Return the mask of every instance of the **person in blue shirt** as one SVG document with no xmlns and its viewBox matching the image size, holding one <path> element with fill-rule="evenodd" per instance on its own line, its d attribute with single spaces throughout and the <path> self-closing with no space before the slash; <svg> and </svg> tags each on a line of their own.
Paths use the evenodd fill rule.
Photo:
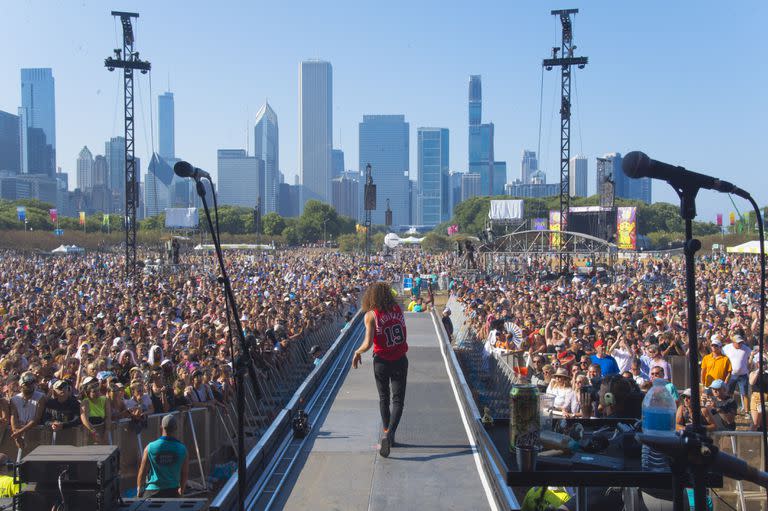
<svg viewBox="0 0 768 511">
<path fill-rule="evenodd" d="M 620 372 L 618 365 L 613 356 L 605 354 L 605 344 L 602 339 L 598 339 L 593 345 L 596 353 L 591 356 L 591 362 L 600 366 L 602 376 L 605 377 L 619 374 Z"/>
<path fill-rule="evenodd" d="M 188 477 L 188 453 L 186 447 L 174 436 L 178 427 L 178 422 L 175 415 L 169 414 L 163 417 L 161 424 L 162 437 L 148 444 L 144 451 L 137 477 L 137 496 L 151 498 L 178 498 L 183 496 Z"/>
</svg>

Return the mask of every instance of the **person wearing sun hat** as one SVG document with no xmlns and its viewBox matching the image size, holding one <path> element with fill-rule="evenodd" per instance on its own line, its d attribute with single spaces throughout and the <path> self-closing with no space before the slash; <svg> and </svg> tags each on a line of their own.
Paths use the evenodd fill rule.
<svg viewBox="0 0 768 511">
<path fill-rule="evenodd" d="M 549 385 L 546 393 L 554 395 L 555 397 L 553 401 L 553 410 L 561 411 L 571 402 L 573 391 L 571 387 L 571 378 L 568 370 L 563 367 L 559 367 L 555 372 Z"/>
</svg>

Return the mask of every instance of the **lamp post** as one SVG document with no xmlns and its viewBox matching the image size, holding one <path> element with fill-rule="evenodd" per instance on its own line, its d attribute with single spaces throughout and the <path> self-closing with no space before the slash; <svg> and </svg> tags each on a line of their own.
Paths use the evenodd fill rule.
<svg viewBox="0 0 768 511">
<path fill-rule="evenodd" d="M 326 225 L 330 220 L 330 218 L 326 218 L 323 222 L 323 247 L 326 247 Z"/>
</svg>

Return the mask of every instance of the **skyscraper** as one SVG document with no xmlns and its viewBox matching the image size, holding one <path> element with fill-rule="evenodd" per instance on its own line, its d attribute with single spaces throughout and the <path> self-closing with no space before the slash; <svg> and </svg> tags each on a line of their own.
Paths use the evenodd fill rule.
<svg viewBox="0 0 768 511">
<path fill-rule="evenodd" d="M 77 168 L 77 187 L 83 192 L 88 192 L 93 186 L 93 166 L 94 162 L 92 153 L 85 145 L 78 155 L 76 166 Z"/>
<path fill-rule="evenodd" d="M 108 176 L 107 186 L 111 192 L 115 203 L 113 210 L 115 212 L 124 210 L 125 194 L 125 138 L 120 136 L 110 138 L 105 144 L 105 157 L 107 162 Z M 140 175 L 137 168 L 136 176 Z"/>
<path fill-rule="evenodd" d="M 55 94 L 55 83 L 51 68 L 21 68 L 21 93 L 22 105 L 20 110 L 23 123 L 20 127 L 21 139 L 21 172 L 26 173 L 42 173 L 54 178 L 56 166 Z M 33 135 L 28 130 L 33 129 L 41 130 Z"/>
<path fill-rule="evenodd" d="M 104 155 L 96 155 L 93 160 L 93 165 L 91 187 L 103 187 L 107 190 L 107 181 L 109 164 Z"/>
<path fill-rule="evenodd" d="M 20 172 L 20 155 L 19 116 L 0 110 L 0 171 L 6 171 L 10 173 L 15 174 Z"/>
<path fill-rule="evenodd" d="M 495 187 L 494 182 L 494 127 L 493 123 L 482 124 L 482 94 L 481 77 L 477 75 L 470 75 L 468 99 L 469 99 L 469 172 L 480 174 L 480 194 L 485 195 L 493 195 Z"/>
<path fill-rule="evenodd" d="M 360 191 L 359 180 L 359 174 L 354 172 L 343 172 L 332 180 L 332 205 L 340 215 L 357 219 L 360 210 L 359 203 L 359 195 Z"/>
<path fill-rule="evenodd" d="M 480 175 L 476 173 L 463 173 L 461 176 L 461 200 L 462 202 L 476 196 L 481 195 L 480 190 Z"/>
<path fill-rule="evenodd" d="M 495 196 L 505 195 L 505 188 L 507 181 L 507 166 L 506 161 L 495 161 L 493 164 L 493 189 L 492 194 Z"/>
<path fill-rule="evenodd" d="M 299 72 L 299 173 L 301 177 L 302 193 L 300 204 L 300 213 L 306 200 L 315 199 L 329 203 L 331 198 L 331 160 L 333 127 L 332 116 L 332 67 L 329 62 L 314 60 L 301 62 Z"/>
<path fill-rule="evenodd" d="M 571 197 L 588 197 L 588 161 L 586 156 L 578 155 L 571 157 L 569 164 L 569 172 L 570 176 L 569 193 Z"/>
<path fill-rule="evenodd" d="M 450 217 L 449 208 L 450 202 L 448 186 L 449 162 L 449 130 L 444 128 L 417 128 L 417 155 L 418 219 L 416 223 L 424 225 L 436 225 Z"/>
<path fill-rule="evenodd" d="M 393 213 L 393 225 L 404 225 L 410 223 L 409 168 L 409 123 L 405 122 L 404 115 L 363 115 L 363 120 L 359 125 L 359 169 L 361 173 L 361 186 L 363 185 L 366 165 L 371 163 L 373 180 L 377 187 L 377 199 L 376 208 L 372 213 L 372 223 L 383 225 L 385 221 L 386 201 L 390 200 L 390 207 Z"/>
<path fill-rule="evenodd" d="M 217 151 L 218 177 L 217 183 L 219 194 L 219 203 L 224 204 L 254 208 L 261 191 L 261 183 L 264 172 L 264 162 L 259 158 L 247 155 L 245 150 L 221 149 Z"/>
<path fill-rule="evenodd" d="M 345 172 L 345 167 L 344 154 L 343 150 L 339 149 L 332 149 L 332 174 L 333 178 L 339 177 L 343 173 Z"/>
<path fill-rule="evenodd" d="M 174 96 L 172 92 L 166 92 L 158 96 L 158 129 L 159 155 L 167 161 L 175 160 L 175 115 Z"/>
<path fill-rule="evenodd" d="M 145 216 L 148 217 L 154 216 L 162 212 L 169 206 L 170 198 L 170 190 L 175 175 L 171 166 L 164 158 L 155 153 L 152 156 L 145 179 L 144 190 L 144 198 Z"/>
<path fill-rule="evenodd" d="M 538 163 L 536 151 L 523 150 L 521 166 L 521 180 L 522 184 L 530 184 L 532 174 L 538 170 Z"/>
<path fill-rule="evenodd" d="M 262 213 L 266 213 L 278 211 L 279 177 L 279 132 L 277 115 L 266 101 L 257 114 L 254 132 L 254 156 L 262 160 L 264 164 L 264 176 L 261 194 Z"/>
</svg>

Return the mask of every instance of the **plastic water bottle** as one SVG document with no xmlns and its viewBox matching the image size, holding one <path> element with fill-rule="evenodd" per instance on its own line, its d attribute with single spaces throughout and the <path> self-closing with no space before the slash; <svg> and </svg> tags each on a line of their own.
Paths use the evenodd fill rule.
<svg viewBox="0 0 768 511">
<path fill-rule="evenodd" d="M 642 408 L 642 428 L 644 433 L 675 435 L 676 406 L 674 398 L 666 387 L 666 381 L 662 379 L 654 379 L 652 387 L 648 391 L 643 401 Z M 669 470 L 669 461 L 667 456 L 643 444 L 642 449 L 642 469 L 648 471 L 662 471 Z"/>
</svg>

